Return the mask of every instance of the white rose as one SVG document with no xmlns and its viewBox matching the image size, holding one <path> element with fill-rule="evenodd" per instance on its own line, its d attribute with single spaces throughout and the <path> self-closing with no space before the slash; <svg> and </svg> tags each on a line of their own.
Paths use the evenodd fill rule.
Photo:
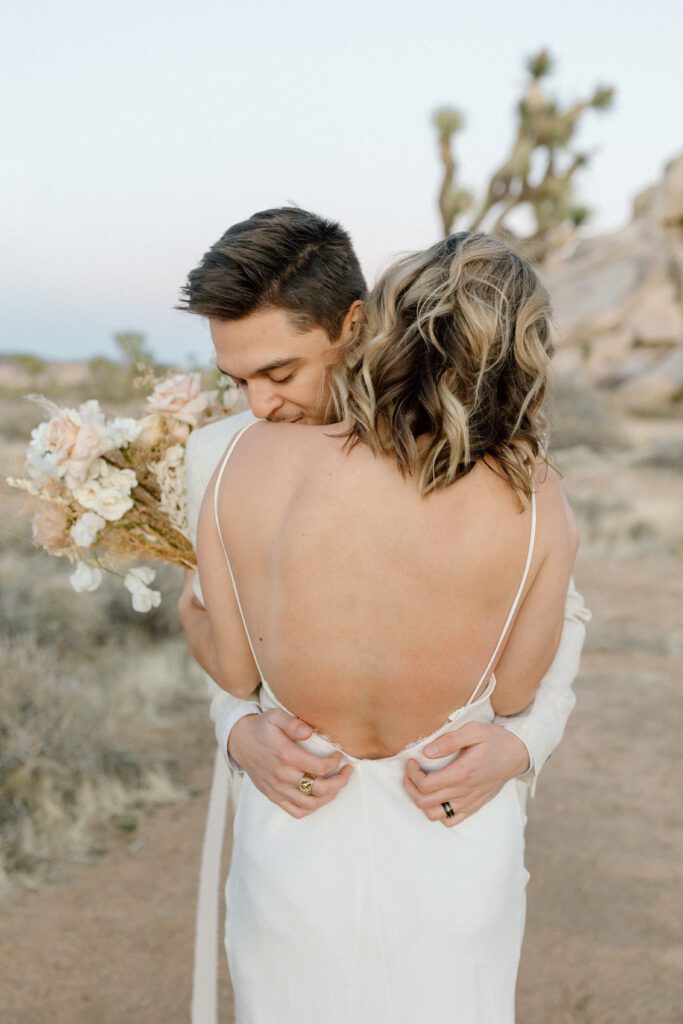
<svg viewBox="0 0 683 1024">
<path fill-rule="evenodd" d="M 98 469 L 98 474 L 73 490 L 73 495 L 82 507 L 93 511 L 108 521 L 117 521 L 135 504 L 129 493 L 138 481 L 134 471 L 129 469 L 120 470 L 100 458 Z"/>
<path fill-rule="evenodd" d="M 147 567 L 141 566 L 130 569 L 124 580 L 124 585 L 132 595 L 132 605 L 134 610 L 142 613 L 147 612 L 161 603 L 161 592 L 150 589 L 147 585 L 154 580 L 157 572 Z"/>
<path fill-rule="evenodd" d="M 70 582 L 73 588 L 76 592 L 91 592 L 96 590 L 100 585 L 102 581 L 102 573 L 98 568 L 93 567 L 82 561 L 78 561 L 76 570 L 70 577 Z"/>
<path fill-rule="evenodd" d="M 115 447 L 120 448 L 125 447 L 137 440 L 143 428 L 141 424 L 133 418 L 116 417 L 109 422 L 108 426 L 114 441 Z"/>
<path fill-rule="evenodd" d="M 122 492 L 130 492 L 137 484 L 137 478 L 133 469 L 121 469 L 109 463 L 102 458 L 99 463 L 99 467 L 97 478 L 105 487 L 114 487 Z"/>
<path fill-rule="evenodd" d="M 31 431 L 31 439 L 28 446 L 26 457 L 26 466 L 29 477 L 39 481 L 47 476 L 57 478 L 58 473 L 53 454 L 48 451 L 48 421 L 40 424 Z"/>
<path fill-rule="evenodd" d="M 98 532 L 104 527 L 106 522 L 103 517 L 93 512 L 86 512 L 74 523 L 69 532 L 72 538 L 78 547 L 85 548 L 89 547 L 93 544 L 97 537 Z"/>
</svg>

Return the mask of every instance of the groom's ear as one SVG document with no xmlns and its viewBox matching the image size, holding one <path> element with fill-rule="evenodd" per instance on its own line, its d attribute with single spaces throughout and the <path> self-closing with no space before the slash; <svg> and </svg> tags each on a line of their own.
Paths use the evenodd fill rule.
<svg viewBox="0 0 683 1024">
<path fill-rule="evenodd" d="M 357 299 L 352 302 L 345 315 L 342 324 L 339 340 L 340 342 L 345 341 L 353 334 L 357 327 L 363 310 L 364 305 L 363 300 Z"/>
</svg>

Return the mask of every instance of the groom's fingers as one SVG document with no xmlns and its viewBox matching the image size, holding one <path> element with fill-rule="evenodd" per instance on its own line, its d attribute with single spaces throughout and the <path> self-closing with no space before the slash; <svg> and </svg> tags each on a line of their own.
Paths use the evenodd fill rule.
<svg viewBox="0 0 683 1024">
<path fill-rule="evenodd" d="M 277 781 L 290 781 L 292 768 L 299 770 L 299 778 L 306 772 L 316 776 L 324 775 L 337 769 L 342 757 L 341 753 L 337 751 L 330 755 L 316 755 L 304 749 L 297 741 L 309 737 L 313 731 L 309 725 L 283 711 L 267 712 L 269 724 L 276 726 L 279 731 L 279 738 L 275 745 L 279 766 L 275 773 Z"/>
<path fill-rule="evenodd" d="M 294 785 L 286 798 L 278 801 L 280 806 L 294 817 L 301 818 L 313 812 L 333 800 L 341 788 L 346 785 L 352 770 L 350 765 L 346 765 L 339 774 L 331 779 L 315 779 L 313 784 L 314 788 L 312 794 L 302 794 Z M 316 794 L 316 790 L 322 791 Z"/>
<path fill-rule="evenodd" d="M 438 809 L 444 801 L 450 801 L 462 805 L 466 803 L 469 805 L 477 801 L 470 794 L 466 797 L 462 794 L 456 791 L 451 787 L 445 788 L 428 794 L 424 794 L 419 791 L 410 777 L 406 776 L 404 779 L 404 787 L 417 807 L 426 812 L 432 809 Z"/>
<path fill-rule="evenodd" d="M 405 775 L 411 780 L 418 791 L 425 795 L 434 794 L 447 786 L 451 789 L 459 787 L 465 788 L 474 781 L 468 763 L 457 764 L 460 758 L 441 768 L 428 772 L 424 772 L 417 761 L 411 758 L 406 763 Z"/>
<path fill-rule="evenodd" d="M 330 756 L 319 756 L 304 750 L 296 744 L 291 744 L 291 749 L 288 747 L 280 751 L 278 765 L 275 770 L 275 778 L 280 782 L 289 783 L 294 775 L 298 781 L 305 772 L 315 776 L 321 776 L 337 770 L 341 759 L 341 753 Z"/>
<path fill-rule="evenodd" d="M 458 824 L 480 809 L 486 801 L 480 796 L 475 799 L 471 797 L 464 799 L 459 798 L 453 794 L 452 790 L 445 790 L 426 797 L 422 796 L 408 777 L 404 777 L 404 786 L 412 800 L 430 821 L 438 821 L 450 827 Z M 455 816 L 449 818 L 446 814 L 442 805 L 446 801 L 450 802 L 455 812 Z"/>
<path fill-rule="evenodd" d="M 297 788 L 303 773 L 297 769 L 289 769 L 282 776 L 280 781 L 284 783 L 286 789 L 294 794 L 292 798 L 298 803 L 303 802 L 304 807 L 311 804 L 313 798 L 327 802 L 334 797 L 347 782 L 352 772 L 351 766 L 347 764 L 337 774 L 327 778 L 318 776 L 313 780 L 311 795 L 303 793 Z"/>
</svg>

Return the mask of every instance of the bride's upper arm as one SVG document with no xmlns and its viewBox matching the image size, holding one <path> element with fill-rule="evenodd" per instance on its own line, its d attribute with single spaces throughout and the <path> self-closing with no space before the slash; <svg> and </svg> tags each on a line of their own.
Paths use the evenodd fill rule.
<svg viewBox="0 0 683 1024">
<path fill-rule="evenodd" d="M 218 469 L 213 475 L 204 495 L 199 513 L 197 536 L 197 566 L 202 591 L 211 629 L 211 636 L 219 678 L 215 681 L 236 697 L 248 697 L 260 682 L 259 675 L 250 647 L 235 594 L 214 513 L 213 495 Z"/>
<path fill-rule="evenodd" d="M 537 570 L 517 613 L 507 642 L 495 670 L 497 682 L 491 704 L 498 715 L 517 715 L 530 704 L 541 681 L 555 658 L 564 627 L 567 592 L 578 546 L 578 533 L 573 513 L 560 486 L 557 474 L 550 471 L 537 488 L 537 541 L 536 546 Z"/>
</svg>

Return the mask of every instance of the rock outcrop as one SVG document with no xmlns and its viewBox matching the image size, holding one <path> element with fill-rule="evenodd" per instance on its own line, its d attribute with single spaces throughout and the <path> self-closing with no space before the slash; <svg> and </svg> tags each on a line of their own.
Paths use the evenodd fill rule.
<svg viewBox="0 0 683 1024">
<path fill-rule="evenodd" d="M 667 164 L 662 182 L 641 192 L 634 200 L 632 221 L 623 228 L 608 234 L 580 239 L 571 253 L 559 254 L 544 268 L 543 275 L 552 297 L 558 331 L 557 375 L 577 384 L 588 384 L 613 390 L 628 411 L 661 414 L 683 411 L 683 152 Z"/>
</svg>

